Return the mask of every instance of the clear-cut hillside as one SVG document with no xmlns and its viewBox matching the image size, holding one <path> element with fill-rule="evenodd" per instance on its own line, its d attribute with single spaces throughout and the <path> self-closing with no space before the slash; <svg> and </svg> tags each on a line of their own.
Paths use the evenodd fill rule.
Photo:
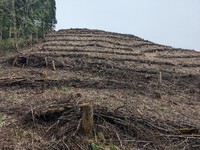
<svg viewBox="0 0 200 150">
<path fill-rule="evenodd" d="M 153 43 L 131 35 L 126 35 L 96 30 L 80 29 L 71 29 L 67 30 L 61 30 L 57 32 L 53 32 L 47 35 L 43 43 L 35 48 L 31 51 L 18 55 L 14 66 L 38 68 L 49 68 L 49 70 L 56 69 L 55 77 L 62 79 L 62 82 L 70 82 L 66 85 L 71 85 L 77 87 L 91 88 L 108 89 L 125 89 L 132 90 L 132 93 L 146 95 L 151 94 L 156 90 L 160 90 L 170 96 L 178 94 L 190 95 L 194 99 L 198 98 L 200 85 L 199 79 L 200 69 L 200 53 L 195 51 L 174 48 Z M 162 86 L 158 87 L 160 71 L 162 75 Z M 69 77 L 64 80 L 61 78 L 66 76 L 65 71 Z M 52 59 L 55 63 L 55 68 L 53 68 Z M 47 73 L 49 78 L 54 75 Z M 10 59 L 12 64 L 14 60 Z"/>
<path fill-rule="evenodd" d="M 102 31 L 97 30 L 77 29 L 72 29 L 68 30 L 61 30 L 57 32 L 52 32 L 46 36 L 45 41 L 39 49 L 39 51 L 33 52 L 31 53 L 36 54 L 43 55 L 60 59 L 65 58 L 63 61 L 66 65 L 70 65 L 70 60 L 74 61 L 77 58 L 84 61 L 85 59 L 89 62 L 95 61 L 111 63 L 111 65 L 121 67 L 125 69 L 138 69 L 138 70 L 147 68 L 147 70 L 152 70 L 156 69 L 156 71 L 160 70 L 164 70 L 166 72 L 171 72 L 190 73 L 199 74 L 198 68 L 200 64 L 200 53 L 192 50 L 177 49 L 167 46 L 156 44 L 149 41 L 144 40 L 138 37 L 131 35 L 120 34 Z"/>
<path fill-rule="evenodd" d="M 104 106 L 112 110 L 118 110 L 144 118 L 156 121 L 166 122 L 166 126 L 162 123 L 162 129 L 167 127 L 168 122 L 173 124 L 174 129 L 176 126 L 179 133 L 185 132 L 188 134 L 194 134 L 199 138 L 200 120 L 200 53 L 196 51 L 180 49 L 154 43 L 132 35 L 120 34 L 98 30 L 80 29 L 70 29 L 66 30 L 61 30 L 47 34 L 43 42 L 36 45 L 28 51 L 24 51 L 12 57 L 5 58 L 1 60 L 0 85 L 0 93 L 6 97 L 2 97 L 4 101 L 0 107 L 5 112 L 5 108 L 9 107 L 5 100 L 8 93 L 13 93 L 22 106 L 31 103 L 34 107 L 44 102 L 63 98 L 63 96 L 59 91 L 59 89 L 69 92 L 76 93 L 81 93 L 84 101 L 100 106 Z M 180 141 L 180 147 L 185 145 L 187 141 Z M 189 133 L 190 129 L 194 129 L 195 132 Z M 190 142 L 188 149 L 192 148 Z M 193 142 L 200 140 L 195 138 Z M 14 104 L 13 100 L 8 103 Z"/>
</svg>

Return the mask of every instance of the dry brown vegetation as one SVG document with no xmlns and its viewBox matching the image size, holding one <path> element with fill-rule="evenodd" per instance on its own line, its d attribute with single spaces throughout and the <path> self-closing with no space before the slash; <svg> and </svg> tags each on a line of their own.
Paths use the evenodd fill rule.
<svg viewBox="0 0 200 150">
<path fill-rule="evenodd" d="M 132 35 L 126 35 L 96 30 L 80 29 L 71 29 L 48 33 L 44 41 L 28 50 L 9 57 L 0 58 L 0 148 L 9 149 L 95 149 L 126 149 L 181 149 L 196 150 L 200 149 L 200 57 L 200 53 L 192 50 L 177 49 L 167 46 L 159 45 Z M 94 107 L 94 124 L 93 139 L 87 139 L 81 129 L 81 111 L 80 106 L 84 103 L 91 103 Z"/>
</svg>

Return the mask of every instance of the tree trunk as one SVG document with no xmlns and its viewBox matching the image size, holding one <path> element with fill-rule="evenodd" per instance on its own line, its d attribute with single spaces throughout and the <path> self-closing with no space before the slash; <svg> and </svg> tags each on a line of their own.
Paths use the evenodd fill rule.
<svg viewBox="0 0 200 150">
<path fill-rule="evenodd" d="M 0 26 L 0 41 L 1 41 L 3 37 L 2 34 L 2 26 Z"/>
<path fill-rule="evenodd" d="M 45 22 L 42 22 L 42 28 L 43 32 L 42 30 L 43 34 L 42 32 L 43 35 L 43 38 L 45 38 Z"/>
<path fill-rule="evenodd" d="M 9 30 L 9 38 L 11 38 L 12 31 L 12 27 L 10 27 Z"/>
<path fill-rule="evenodd" d="M 36 34 L 35 37 L 35 41 L 38 42 L 38 32 L 34 33 Z"/>
</svg>

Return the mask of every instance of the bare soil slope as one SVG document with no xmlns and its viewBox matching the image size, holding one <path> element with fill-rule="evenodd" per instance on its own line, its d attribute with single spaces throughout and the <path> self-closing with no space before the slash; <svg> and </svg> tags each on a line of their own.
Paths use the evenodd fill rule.
<svg viewBox="0 0 200 150">
<path fill-rule="evenodd" d="M 104 119 L 94 125 L 101 124 L 101 130 L 102 136 L 97 136 L 95 143 L 106 145 L 110 142 L 122 149 L 140 148 L 147 149 L 200 149 L 200 137 L 199 133 L 200 125 L 200 53 L 195 51 L 190 50 L 178 49 L 153 43 L 132 35 L 128 35 L 108 32 L 98 30 L 78 29 L 70 29 L 49 33 L 45 38 L 43 43 L 37 45 L 28 51 L 24 51 L 14 56 L 0 59 L 0 127 L 0 147 L 25 148 L 68 149 L 87 149 L 88 141 L 82 142 L 81 134 L 73 141 L 66 140 L 66 134 L 69 133 L 69 127 L 73 135 L 77 134 L 80 117 L 80 113 L 73 109 L 73 113 L 67 117 L 77 121 L 70 124 L 74 124 L 73 129 L 67 125 L 60 131 L 64 124 L 59 124 L 59 129 L 48 132 L 54 124 L 58 121 L 59 117 L 63 118 L 63 114 L 67 109 L 62 104 L 78 107 L 78 104 L 87 102 L 92 103 L 95 107 L 96 116 Z M 45 115 L 48 119 L 41 118 L 38 113 Z M 128 121 L 123 117 L 129 117 Z M 53 139 L 55 133 L 57 138 Z M 128 135 L 131 132 L 137 133 Z M 51 108 L 52 112 L 48 115 Z M 103 136 L 103 142 L 100 140 Z M 40 120 L 38 122 L 33 119 Z"/>
</svg>

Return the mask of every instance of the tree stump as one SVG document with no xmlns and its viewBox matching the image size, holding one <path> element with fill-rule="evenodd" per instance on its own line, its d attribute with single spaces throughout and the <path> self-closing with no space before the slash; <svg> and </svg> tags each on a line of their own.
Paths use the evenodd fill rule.
<svg viewBox="0 0 200 150">
<path fill-rule="evenodd" d="M 162 84 L 162 71 L 159 72 L 158 81 L 158 85 L 161 86 Z"/>
<path fill-rule="evenodd" d="M 53 70 L 56 71 L 55 62 L 53 59 L 52 62 Z"/>
<path fill-rule="evenodd" d="M 93 136 L 93 109 L 92 105 L 86 104 L 88 105 L 83 105 L 82 108 L 82 129 L 85 134 L 88 138 L 92 138 Z"/>
</svg>

